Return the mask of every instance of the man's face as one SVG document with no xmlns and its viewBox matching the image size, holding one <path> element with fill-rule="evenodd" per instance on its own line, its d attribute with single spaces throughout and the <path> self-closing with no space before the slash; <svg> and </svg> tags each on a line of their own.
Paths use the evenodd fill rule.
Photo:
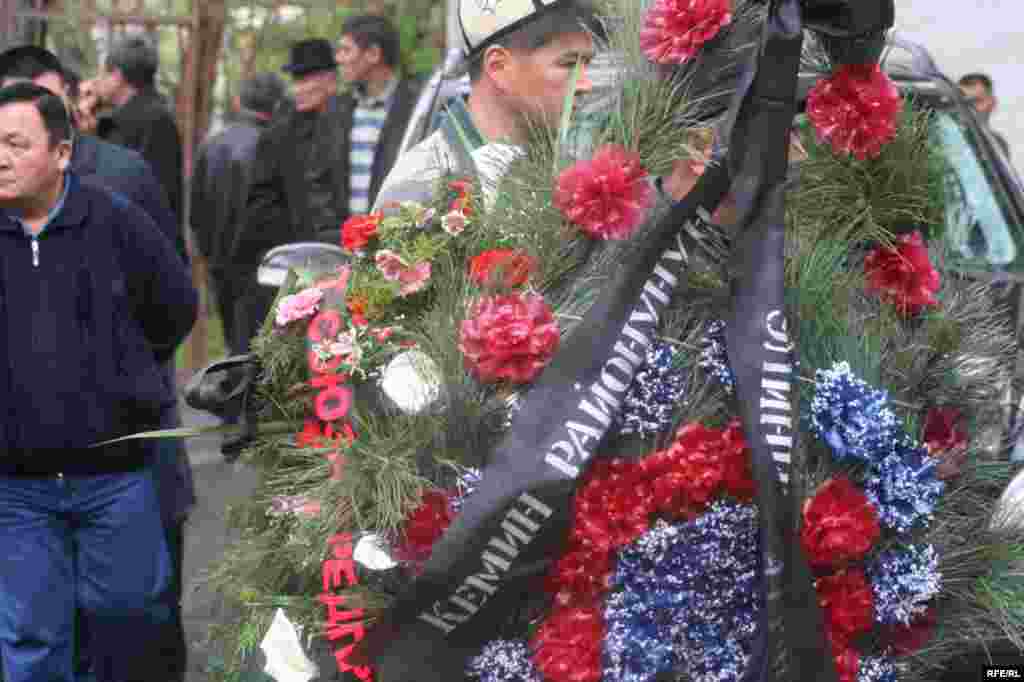
<svg viewBox="0 0 1024 682">
<path fill-rule="evenodd" d="M 15 206 L 42 199 L 59 183 L 60 176 L 66 168 L 70 154 L 70 146 L 67 140 L 52 144 L 43 120 L 35 105 L 29 102 L 15 102 L 0 107 L 0 206 L 7 205 Z"/>
<path fill-rule="evenodd" d="M 334 71 L 317 71 L 295 77 L 293 87 L 296 111 L 301 112 L 322 111 L 326 109 L 329 98 L 336 93 L 337 83 L 337 78 Z"/>
<path fill-rule="evenodd" d="M 344 35 L 339 42 L 335 57 L 341 69 L 341 75 L 347 82 L 365 82 L 368 78 L 371 71 L 380 62 L 380 49 L 374 46 L 362 48 L 356 43 L 350 35 Z"/>
<path fill-rule="evenodd" d="M 510 50 L 510 72 L 505 87 L 511 106 L 529 123 L 557 127 L 564 107 L 566 95 L 577 63 L 581 63 L 582 70 L 575 86 L 575 93 L 577 97 L 590 91 L 593 87 L 586 70 L 594 55 L 593 39 L 587 32 L 561 34 L 542 48 L 531 51 Z"/>
<path fill-rule="evenodd" d="M 982 83 L 974 83 L 967 85 L 961 85 L 960 87 L 963 94 L 980 115 L 985 117 L 990 116 L 995 106 L 995 99 Z"/>
<path fill-rule="evenodd" d="M 95 83 L 95 93 L 100 100 L 106 102 L 113 100 L 114 96 L 120 88 L 123 82 L 123 78 L 120 69 L 115 68 L 105 67 L 101 73 L 94 79 Z"/>
</svg>

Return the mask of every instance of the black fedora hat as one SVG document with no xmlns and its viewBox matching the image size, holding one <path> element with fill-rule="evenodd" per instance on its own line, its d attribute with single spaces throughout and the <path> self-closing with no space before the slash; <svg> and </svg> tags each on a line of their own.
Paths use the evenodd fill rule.
<svg viewBox="0 0 1024 682">
<path fill-rule="evenodd" d="M 317 71 L 331 70 L 337 67 L 332 46 L 326 39 L 309 39 L 294 44 L 290 49 L 290 55 L 289 62 L 282 67 L 283 71 L 294 76 L 300 76 Z"/>
<path fill-rule="evenodd" d="M 10 70 L 20 61 L 28 58 L 33 59 L 50 71 L 57 73 L 64 79 L 67 75 L 66 70 L 56 55 L 43 48 L 31 45 L 24 45 L 11 48 L 0 53 L 0 80 L 6 78 Z"/>
</svg>

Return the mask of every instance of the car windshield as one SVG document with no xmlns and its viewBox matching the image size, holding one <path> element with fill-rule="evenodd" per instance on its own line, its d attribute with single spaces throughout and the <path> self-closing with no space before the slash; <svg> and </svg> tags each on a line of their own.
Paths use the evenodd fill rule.
<svg viewBox="0 0 1024 682">
<path fill-rule="evenodd" d="M 948 165 L 948 171 L 945 178 L 945 222 L 947 241 L 954 257 L 970 268 L 1005 269 L 1013 267 L 1022 255 L 1018 246 L 1023 236 L 1019 225 L 1014 225 L 1008 220 L 1007 199 L 992 168 L 983 163 L 975 145 L 974 134 L 966 128 L 950 110 L 935 112 L 934 131 Z"/>
</svg>

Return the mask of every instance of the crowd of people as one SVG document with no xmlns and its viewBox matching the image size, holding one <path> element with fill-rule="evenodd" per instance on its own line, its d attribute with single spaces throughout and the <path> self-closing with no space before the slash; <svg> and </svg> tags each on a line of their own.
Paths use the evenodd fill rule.
<svg viewBox="0 0 1024 682">
<path fill-rule="evenodd" d="M 255 269 L 267 248 L 298 239 L 337 241 L 338 227 L 350 213 L 367 211 L 393 162 L 418 91 L 417 82 L 400 76 L 398 31 L 381 16 L 356 16 L 347 22 L 338 43 L 308 39 L 293 46 L 284 70 L 293 79 L 291 100 L 282 77 L 260 72 L 241 84 L 230 125 L 204 143 L 198 152 L 186 198 L 181 139 L 171 106 L 157 90 L 158 51 L 145 37 L 127 37 L 111 47 L 96 78 L 82 80 L 46 48 L 18 46 L 0 53 L 0 276 L 0 308 L 7 321 L 7 372 L 0 372 L 8 417 L 0 424 L 6 454 L 0 473 L 0 532 L 9 542 L 0 569 L 0 657 L 4 679 L 13 682 L 67 681 L 135 682 L 185 679 L 187 650 L 181 616 L 183 531 L 195 497 L 191 470 L 181 440 L 116 440 L 132 433 L 180 425 L 173 355 L 196 321 L 199 301 L 188 266 L 191 257 L 206 259 L 231 350 L 243 353 L 270 306 L 270 297 L 255 283 Z M 354 87 L 342 92 L 338 70 Z M 185 199 L 191 202 L 191 221 L 184 221 Z M 194 249 L 185 248 L 189 229 Z"/>
<path fill-rule="evenodd" d="M 198 149 L 186 192 L 181 138 L 171 108 L 155 87 L 159 53 L 146 38 L 129 37 L 111 47 L 96 78 L 82 80 L 45 49 L 23 45 L 0 53 L 0 298 L 6 356 L 0 382 L 6 416 L 0 423 L 0 536 L 7 550 L 0 564 L 0 661 L 7 682 L 71 682 L 92 676 L 101 682 L 183 681 L 187 649 L 181 618 L 183 540 L 188 513 L 195 501 L 191 471 L 180 440 L 113 440 L 140 431 L 179 425 L 173 356 L 195 321 L 199 301 L 187 266 L 192 257 L 206 260 L 230 352 L 242 354 L 268 314 L 274 292 L 256 284 L 256 269 L 267 250 L 291 241 L 339 242 L 339 226 L 349 217 L 431 195 L 436 179 L 454 170 L 486 176 L 493 166 L 480 156 L 488 142 L 520 143 L 537 120 L 556 127 L 570 81 L 581 95 L 593 88 L 585 68 L 594 55 L 595 12 L 585 0 L 566 0 L 549 11 L 507 16 L 487 3 L 467 3 L 460 15 L 469 52 L 471 94 L 450 104 L 438 130 L 399 159 L 399 147 L 422 84 L 401 72 L 399 34 L 387 19 L 368 15 L 349 18 L 334 43 L 317 38 L 293 44 L 284 70 L 292 86 L 275 73 L 257 73 L 239 85 L 230 123 Z M 990 78 L 970 73 L 960 84 L 980 113 L 987 116 L 995 105 Z M 681 161 L 660 186 L 675 199 L 685 195 L 696 180 L 691 164 Z"/>
</svg>

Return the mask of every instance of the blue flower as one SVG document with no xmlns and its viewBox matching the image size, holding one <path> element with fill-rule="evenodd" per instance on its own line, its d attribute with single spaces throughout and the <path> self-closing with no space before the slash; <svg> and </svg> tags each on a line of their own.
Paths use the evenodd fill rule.
<svg viewBox="0 0 1024 682">
<path fill-rule="evenodd" d="M 941 586 L 941 575 L 938 569 L 938 556 L 933 545 L 915 545 L 904 548 L 889 550 L 882 553 L 867 567 L 867 574 L 870 581 L 875 600 L 876 621 L 883 624 L 899 624 L 909 625 L 914 618 L 926 610 L 928 601 L 938 594 Z"/>
<path fill-rule="evenodd" d="M 898 673 L 895 665 L 893 661 L 889 659 L 880 657 L 865 657 L 861 659 L 857 677 L 857 682 L 898 682 Z"/>
<path fill-rule="evenodd" d="M 645 364 L 638 370 L 624 400 L 622 412 L 619 418 L 621 423 L 620 432 L 624 434 L 637 434 L 641 436 L 657 435 L 673 426 L 673 413 L 679 405 L 686 386 L 686 371 L 676 363 L 677 350 L 668 343 L 655 341 L 647 351 Z"/>
<path fill-rule="evenodd" d="M 752 507 L 717 500 L 705 514 L 691 522 L 671 525 L 662 521 L 622 551 L 612 581 L 617 590 L 606 601 L 605 616 L 607 631 L 604 649 L 606 678 L 624 682 L 648 682 L 664 672 L 681 669 L 692 679 L 720 682 L 739 681 L 745 669 L 759 608 L 760 581 L 756 509 Z"/>
<path fill-rule="evenodd" d="M 517 640 L 495 640 L 488 643 L 480 653 L 469 662 L 467 674 L 483 682 L 543 682 L 543 678 L 532 662 L 526 642 Z"/>
<path fill-rule="evenodd" d="M 886 391 L 873 389 L 865 382 L 853 375 L 847 362 L 836 363 L 830 370 L 817 370 L 816 375 L 816 389 L 811 405 L 811 431 L 830 446 L 838 460 L 853 459 L 869 463 L 882 458 L 891 451 L 893 441 L 898 432 L 896 416 L 889 407 Z"/>
<path fill-rule="evenodd" d="M 698 363 L 700 367 L 706 370 L 711 376 L 715 377 L 728 393 L 732 393 L 735 387 L 735 377 L 728 360 L 725 332 L 726 325 L 724 321 L 719 320 L 711 323 L 700 342 L 702 349 Z"/>
<path fill-rule="evenodd" d="M 937 461 L 928 455 L 926 449 L 905 437 L 897 440 L 892 452 L 873 465 L 865 484 L 866 495 L 879 512 L 881 524 L 900 533 L 907 533 L 920 522 L 930 521 L 944 488 L 944 483 L 937 478 Z"/>
</svg>

